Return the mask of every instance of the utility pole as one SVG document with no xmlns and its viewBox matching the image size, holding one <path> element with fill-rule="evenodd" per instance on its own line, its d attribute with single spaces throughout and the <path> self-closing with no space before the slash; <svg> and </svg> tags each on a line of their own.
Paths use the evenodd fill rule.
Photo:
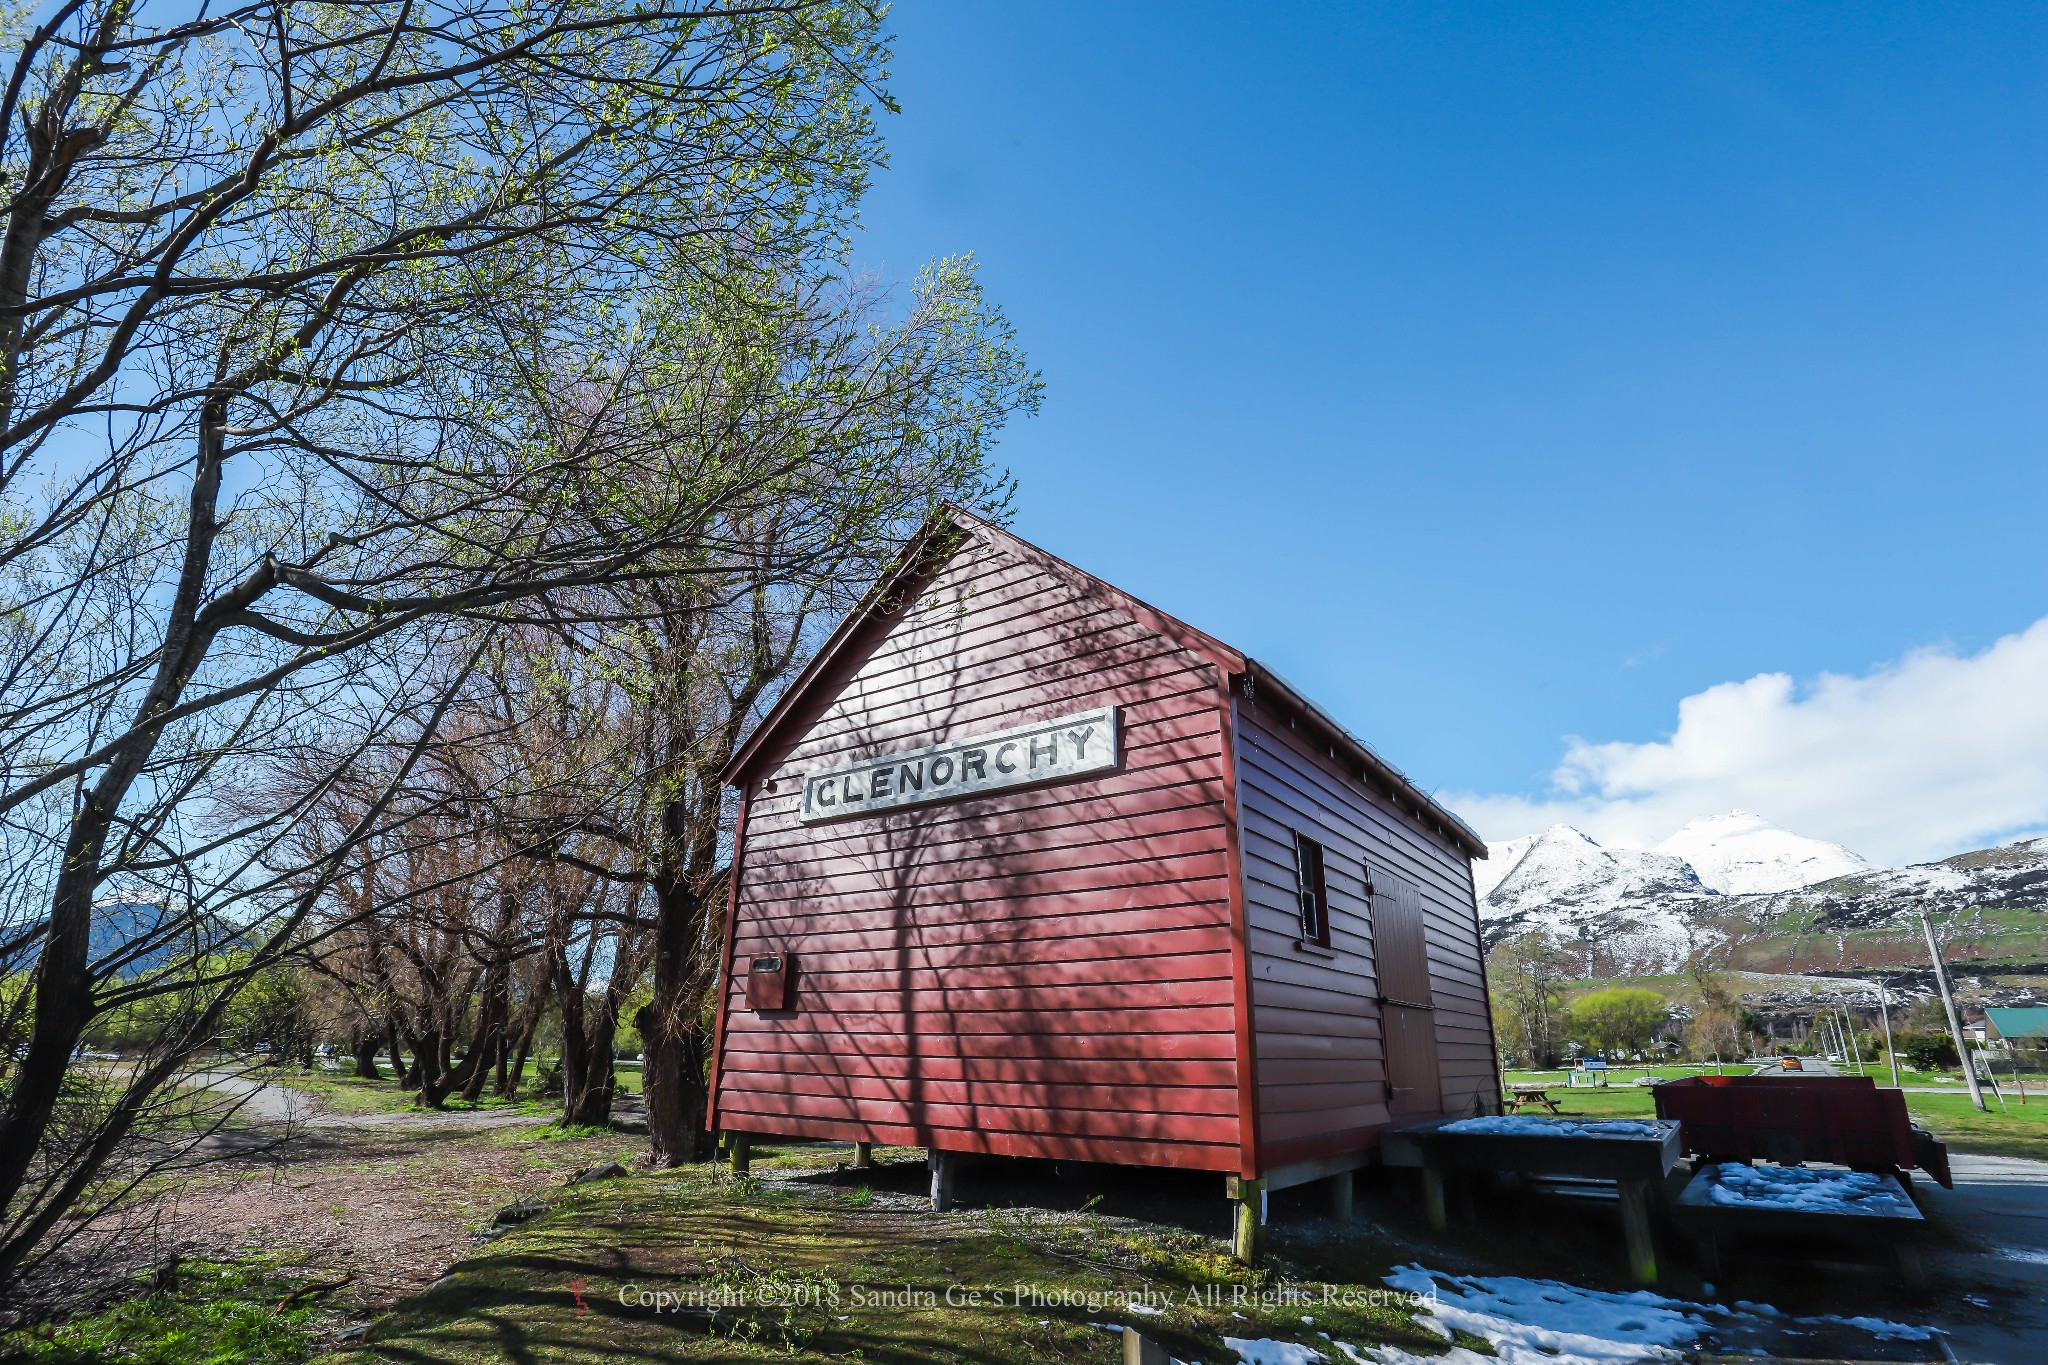
<svg viewBox="0 0 2048 1365">
<path fill-rule="evenodd" d="M 1953 1042 L 1958 1052 L 1973 1105 L 1980 1112 L 1988 1112 L 1960 1024 L 1959 1017 L 1941 954 L 1926 909 L 1922 903 L 1918 913 L 1930 955 L 1937 987 L 1943 1002 Z"/>
<path fill-rule="evenodd" d="M 1859 1045 L 1856 1039 L 1853 1017 L 1849 1013 L 1845 997 L 1838 990 L 1837 999 L 1847 1031 L 1849 1046 L 1849 1055 L 1853 1057 L 1858 1076 L 1864 1074 Z"/>
<path fill-rule="evenodd" d="M 1900 1088 L 1901 1084 L 1897 1054 L 1893 1046 L 1889 1017 L 1889 1005 L 1884 985 L 1881 979 L 1876 979 L 1875 983 L 1877 991 L 1886 1051 L 1890 1061 L 1893 1088 Z"/>
</svg>

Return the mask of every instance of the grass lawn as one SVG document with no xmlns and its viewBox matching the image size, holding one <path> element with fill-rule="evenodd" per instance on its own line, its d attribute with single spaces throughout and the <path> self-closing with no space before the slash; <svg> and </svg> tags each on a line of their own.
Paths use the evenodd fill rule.
<svg viewBox="0 0 2048 1365">
<path fill-rule="evenodd" d="M 872 1173 L 838 1169 L 847 1149 L 795 1144 L 757 1150 L 754 1175 L 734 1179 L 713 1167 L 652 1172 L 564 1190 L 546 1215 L 493 1243 L 373 1330 L 365 1344 L 338 1358 L 359 1365 L 387 1362 L 694 1360 L 777 1357 L 794 1361 L 973 1362 L 1102 1361 L 1116 1358 L 1121 1344 L 1103 1324 L 1135 1324 L 1181 1359 L 1230 1359 L 1222 1336 L 1304 1338 L 1322 1332 L 1354 1345 L 1391 1344 L 1434 1356 L 1446 1343 L 1415 1324 L 1400 1298 L 1376 1286 L 1385 1265 L 1339 1284 L 1278 1265 L 1253 1272 L 1230 1262 L 1218 1237 L 1080 1212 L 990 1207 L 934 1218 L 911 1193 L 925 1179 L 922 1154 L 883 1150 Z"/>
<path fill-rule="evenodd" d="M 59 1324 L 0 1332 L 0 1359 L 45 1365 L 91 1365 L 119 1361 L 134 1365 L 219 1365 L 300 1361 L 318 1349 L 322 1315 L 318 1299 L 303 1297 L 322 1286 L 286 1258 L 260 1255 L 221 1261 L 200 1260 L 183 1263 L 165 1283 L 98 1312 L 78 1316 Z"/>
<path fill-rule="evenodd" d="M 1907 1106 L 1916 1121 L 1957 1151 L 2032 1158 L 2048 1162 L 2048 1095 L 2030 1096 L 2028 1104 L 2021 1105 L 2016 1096 L 2008 1095 L 2002 1110 L 1998 1098 L 1986 1095 L 1989 1113 L 1978 1113 L 1960 1086 L 1957 1094 L 1907 1094 Z"/>
<path fill-rule="evenodd" d="M 1998 1099 L 1987 1094 L 1988 1113 L 1978 1113 L 1972 1108 L 1967 1092 L 1959 1083 L 1955 1094 L 1906 1093 L 1907 1108 L 1914 1120 L 1957 1151 L 2026 1157 L 2048 1162 L 2048 1093 L 2031 1096 L 2023 1106 L 2015 1093 L 2007 1095 L 2002 1110 Z M 1622 1084 L 1599 1089 L 1557 1089 L 1550 1093 L 1568 1117 L 1654 1117 L 1653 1088 Z M 1510 1081 L 1522 1079 L 1525 1073 L 1509 1072 Z"/>
</svg>

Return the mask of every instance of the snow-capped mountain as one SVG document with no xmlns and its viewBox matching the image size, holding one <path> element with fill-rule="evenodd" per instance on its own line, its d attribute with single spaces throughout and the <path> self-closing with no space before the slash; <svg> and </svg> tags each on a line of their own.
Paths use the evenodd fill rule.
<svg viewBox="0 0 2048 1365">
<path fill-rule="evenodd" d="M 1748 895 L 1784 891 L 1870 870 L 1866 860 L 1838 844 L 1791 833 L 1752 813 L 1738 810 L 1693 820 L 1656 846 L 1656 851 L 1688 862 L 1702 884 L 1721 895 Z"/>
<path fill-rule="evenodd" d="M 1685 956 L 1690 920 L 1683 905 L 1714 896 L 1684 859 L 1656 852 L 1604 848 L 1581 831 L 1559 823 L 1539 836 L 1492 846 L 1488 862 L 1497 862 L 1504 871 L 1483 895 L 1479 909 L 1489 940 L 1540 926 L 1563 940 L 1599 945 L 1604 953 L 1646 970 L 1658 970 Z"/>
<path fill-rule="evenodd" d="M 1904 916 L 1914 916 L 1922 906 L 1938 916 L 1966 910 L 2048 910 L 2048 838 L 2034 838 L 1988 849 L 1971 851 L 1934 862 L 1891 869 L 1868 869 L 1796 889 L 1729 900 L 1728 908 L 1760 922 L 1795 914 L 1825 933 L 1877 927 Z"/>
<path fill-rule="evenodd" d="M 1514 863 L 1486 897 L 1496 916 L 1567 908 L 1591 913 L 1625 908 L 1633 902 L 1668 897 L 1704 897 L 1712 894 L 1684 859 L 1661 853 L 1605 848 L 1572 826 L 1557 824 L 1529 842 Z"/>
<path fill-rule="evenodd" d="M 1903 868 L 1877 869 L 1843 846 L 1787 832 L 1752 814 L 1738 811 L 1692 821 L 1650 852 L 1605 848 L 1579 830 L 1559 824 L 1539 835 L 1490 844 L 1490 859 L 1473 866 L 1487 944 L 1526 930 L 1544 928 L 1568 948 L 1585 953 L 1588 975 L 1669 971 L 1684 961 L 1692 947 L 1763 935 L 1775 942 L 1790 932 L 1794 944 L 1816 934 L 1846 952 L 1844 935 L 1907 923 L 1922 905 L 1936 912 L 2021 909 L 2048 912 L 2048 838 L 2036 838 Z M 2041 932 L 2026 921 L 1998 921 L 1976 935 L 2015 934 L 2013 951 L 2030 956 Z M 1992 960 L 2010 960 L 1992 945 Z"/>
<path fill-rule="evenodd" d="M 1472 865 L 1476 895 L 1483 904 L 1490 894 L 1514 869 L 1522 857 L 1536 841 L 1538 836 L 1531 835 L 1509 840 L 1493 842 L 1488 845 L 1489 857 Z M 1569 828 L 1561 825 L 1556 828 Z"/>
</svg>

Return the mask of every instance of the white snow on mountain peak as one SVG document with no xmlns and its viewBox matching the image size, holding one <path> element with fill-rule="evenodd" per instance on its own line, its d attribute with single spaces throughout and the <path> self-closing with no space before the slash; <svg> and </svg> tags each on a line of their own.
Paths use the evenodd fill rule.
<svg viewBox="0 0 2048 1365">
<path fill-rule="evenodd" d="M 1487 899 L 1497 913 L 1534 910 L 1547 906 L 1569 905 L 1581 911 L 1609 910 L 1646 896 L 1703 896 L 1712 895 L 1682 858 L 1657 852 L 1605 848 L 1577 828 L 1558 823 L 1530 841 L 1514 864 L 1489 892 Z"/>
<path fill-rule="evenodd" d="M 1599 945 L 1653 971 L 1684 956 L 1690 935 L 1684 906 L 1714 897 L 1683 859 L 1655 852 L 1604 848 L 1580 830 L 1558 823 L 1540 835 L 1491 846 L 1489 860 L 1474 865 L 1475 874 L 1494 862 L 1501 873 L 1480 892 L 1480 914 L 1493 936 L 1539 927 L 1568 942 Z"/>
<path fill-rule="evenodd" d="M 1652 850 L 1605 847 L 1579 829 L 1558 823 L 1541 834 L 1491 844 L 1488 859 L 1473 866 L 1481 916 L 1494 935 L 1542 927 L 1565 941 L 1599 945 L 1650 970 L 1662 970 L 1683 959 L 1697 931 L 1695 920 L 1723 898 L 1785 892 L 1870 869 L 1863 859 L 1837 844 L 1793 834 L 1750 812 L 1735 811 L 1694 820 Z"/>
<path fill-rule="evenodd" d="M 1476 897 L 1483 900 L 1509 875 L 1536 840 L 1536 835 L 1488 843 L 1488 858 L 1472 865 Z"/>
<path fill-rule="evenodd" d="M 1737 810 L 1693 820 L 1656 846 L 1656 851 L 1686 860 L 1706 886 L 1723 895 L 1750 895 L 1790 890 L 1870 869 L 1867 861 L 1839 844 L 1794 834 L 1753 813 Z"/>
</svg>

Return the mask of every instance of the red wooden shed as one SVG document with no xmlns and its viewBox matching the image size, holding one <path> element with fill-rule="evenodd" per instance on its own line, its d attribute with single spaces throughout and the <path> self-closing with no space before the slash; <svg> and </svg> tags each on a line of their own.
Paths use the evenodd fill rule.
<svg viewBox="0 0 2048 1365">
<path fill-rule="evenodd" d="M 950 509 L 929 523 L 886 582 L 846 621 L 736 756 L 726 776 L 741 792 L 713 1087 L 713 1124 L 723 1132 L 924 1146 L 935 1155 L 979 1153 L 1177 1167 L 1226 1173 L 1239 1199 L 1365 1165 L 1383 1127 L 1435 1116 L 1497 1112 L 1500 1094 L 1470 864 L 1486 848 L 1467 826 L 1258 661 L 965 512 Z"/>
</svg>

